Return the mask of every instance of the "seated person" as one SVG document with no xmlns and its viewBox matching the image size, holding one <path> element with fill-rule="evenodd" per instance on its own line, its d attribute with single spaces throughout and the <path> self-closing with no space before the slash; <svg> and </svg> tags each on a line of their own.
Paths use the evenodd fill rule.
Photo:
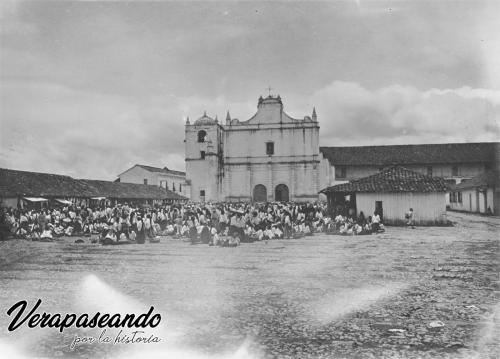
<svg viewBox="0 0 500 359">
<path fill-rule="evenodd" d="M 233 236 L 229 236 L 228 241 L 228 246 L 231 247 L 236 247 L 236 246 L 240 245 L 240 239 L 238 234 L 236 233 L 234 233 Z"/>
<path fill-rule="evenodd" d="M 202 224 L 202 229 L 200 233 L 200 241 L 205 244 L 208 244 L 210 240 L 210 232 L 208 227 L 205 223 L 203 226 Z"/>
<path fill-rule="evenodd" d="M 187 236 L 189 232 L 189 228 L 185 223 L 182 227 L 180 234 L 182 236 Z"/>
<path fill-rule="evenodd" d="M 229 243 L 229 236 L 225 235 L 227 236 L 221 236 L 219 239 L 219 246 L 223 247 L 227 247 Z M 227 230 L 230 227 L 226 227 Z"/>
<path fill-rule="evenodd" d="M 164 233 L 167 235 L 173 235 L 175 231 L 175 229 L 173 225 L 171 224 L 167 224 L 165 228 Z"/>
<path fill-rule="evenodd" d="M 271 229 L 270 226 L 267 226 L 266 230 L 264 232 L 264 238 L 266 239 L 270 239 L 268 240 L 274 239 L 274 234 Z"/>
<path fill-rule="evenodd" d="M 53 238 L 51 229 L 50 228 L 48 225 L 45 225 L 45 227 L 40 237 L 40 238 L 44 238 L 51 239 Z"/>
<path fill-rule="evenodd" d="M 54 235 L 59 236 L 57 237 L 64 235 L 64 228 L 60 223 L 53 228 Z"/>
<path fill-rule="evenodd" d="M 74 228 L 71 226 L 69 225 L 65 228 L 64 233 L 67 236 L 71 236 L 73 233 Z"/>
<path fill-rule="evenodd" d="M 276 226 L 272 228 L 272 231 L 275 238 L 279 239 L 283 238 L 283 233 L 278 226 Z"/>
<path fill-rule="evenodd" d="M 212 227 L 210 231 L 212 237 L 210 243 L 209 241 L 209 245 L 211 245 L 216 246 L 220 244 L 220 238 L 215 227 Z"/>
<path fill-rule="evenodd" d="M 105 236 L 105 238 L 111 240 L 115 242 L 117 241 L 117 236 L 116 238 L 115 230 L 112 228 L 108 230 Z"/>
</svg>

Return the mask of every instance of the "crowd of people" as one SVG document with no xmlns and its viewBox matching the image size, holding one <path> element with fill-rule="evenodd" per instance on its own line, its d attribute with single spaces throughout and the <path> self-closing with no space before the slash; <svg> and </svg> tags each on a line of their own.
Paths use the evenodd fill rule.
<svg viewBox="0 0 500 359">
<path fill-rule="evenodd" d="M 34 240 L 49 241 L 61 236 L 91 236 L 91 241 L 110 244 L 157 242 L 161 236 L 170 236 L 188 241 L 194 244 L 201 243 L 217 246 L 236 246 L 243 242 L 304 237 L 319 233 L 346 235 L 361 235 L 384 231 L 380 216 L 376 213 L 366 218 L 362 212 L 357 216 L 351 212 L 330 216 L 324 203 L 305 204 L 291 203 L 277 203 L 255 204 L 245 203 L 183 204 L 143 207 L 124 204 L 89 207 L 73 205 L 39 209 L 5 209 L 4 220 L 11 234 L 16 237 Z"/>
</svg>

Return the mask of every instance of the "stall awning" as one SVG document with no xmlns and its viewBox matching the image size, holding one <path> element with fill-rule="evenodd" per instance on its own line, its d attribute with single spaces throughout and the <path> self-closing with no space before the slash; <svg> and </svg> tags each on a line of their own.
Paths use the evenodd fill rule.
<svg viewBox="0 0 500 359">
<path fill-rule="evenodd" d="M 95 200 L 103 200 L 107 198 L 105 197 L 93 197 L 90 199 Z"/>
<path fill-rule="evenodd" d="M 71 205 L 72 205 L 72 202 L 68 200 L 58 199 L 54 199 L 58 202 L 62 204 Z"/>
<path fill-rule="evenodd" d="M 48 201 L 47 199 L 38 197 L 23 197 L 24 200 L 31 202 L 43 202 Z"/>
</svg>

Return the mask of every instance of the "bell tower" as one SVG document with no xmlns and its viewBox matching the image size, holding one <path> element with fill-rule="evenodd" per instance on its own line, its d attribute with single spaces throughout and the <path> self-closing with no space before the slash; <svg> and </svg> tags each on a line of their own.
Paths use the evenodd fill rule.
<svg viewBox="0 0 500 359">
<path fill-rule="evenodd" d="M 186 180 L 190 185 L 191 195 L 190 199 L 197 202 L 214 201 L 218 201 L 221 193 L 222 173 L 222 169 L 221 162 L 223 157 L 222 146 L 223 138 L 222 140 L 223 128 L 219 123 L 217 117 L 214 119 L 208 116 L 206 113 L 192 124 L 186 120 L 185 130 Z"/>
</svg>

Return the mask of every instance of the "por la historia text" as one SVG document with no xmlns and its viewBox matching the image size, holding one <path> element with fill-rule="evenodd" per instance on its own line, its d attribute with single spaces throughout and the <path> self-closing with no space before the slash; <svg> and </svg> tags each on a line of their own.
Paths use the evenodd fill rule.
<svg viewBox="0 0 500 359">
<path fill-rule="evenodd" d="M 159 313 L 153 314 L 154 310 L 152 305 L 148 312 L 139 315 L 133 314 L 110 314 L 97 312 L 92 316 L 88 314 L 83 314 L 79 315 L 72 313 L 61 314 L 57 313 L 52 314 L 44 312 L 40 314 L 36 312 L 43 301 L 39 298 L 31 310 L 27 311 L 28 303 L 23 300 L 16 303 L 6 312 L 8 316 L 14 315 L 14 316 L 8 327 L 8 331 L 13 331 L 25 324 L 30 328 L 41 327 L 58 328 L 61 334 L 65 328 L 69 328 L 73 326 L 77 328 L 145 328 L 155 328 L 161 321 L 161 316 Z"/>
<path fill-rule="evenodd" d="M 81 337 L 75 334 L 74 338 L 70 345 L 70 349 L 73 350 L 78 346 L 84 344 L 104 343 L 105 344 L 130 344 L 141 343 L 145 344 L 154 343 L 159 343 L 161 339 L 153 335 L 147 336 L 144 331 L 134 331 L 130 333 L 123 333 L 122 329 L 114 338 L 114 339 L 106 334 L 106 329 L 103 329 L 99 337 L 89 336 L 85 336 Z"/>
</svg>

